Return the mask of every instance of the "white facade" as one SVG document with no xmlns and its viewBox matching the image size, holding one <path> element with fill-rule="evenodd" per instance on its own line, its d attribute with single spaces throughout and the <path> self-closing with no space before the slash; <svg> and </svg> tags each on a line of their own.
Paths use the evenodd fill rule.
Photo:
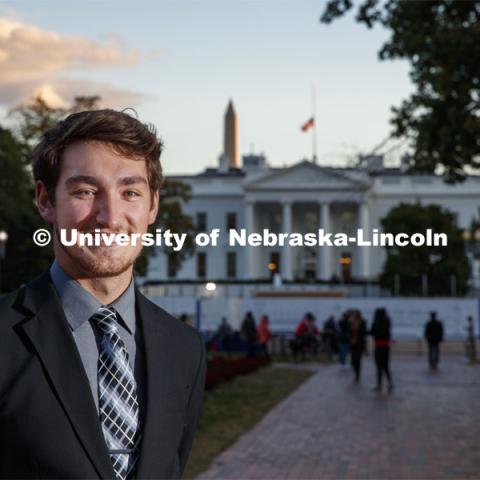
<svg viewBox="0 0 480 480">
<path fill-rule="evenodd" d="M 375 280 L 381 272 L 386 251 L 380 247 L 262 247 L 230 247 L 227 242 L 227 216 L 234 217 L 236 229 L 246 228 L 248 232 L 261 232 L 266 228 L 274 232 L 315 232 L 320 228 L 333 233 L 340 232 L 351 234 L 361 227 L 368 232 L 375 228 L 381 229 L 380 220 L 394 207 L 401 203 L 437 204 L 455 213 L 459 228 L 468 229 L 472 219 L 479 219 L 480 197 L 480 177 L 469 177 L 463 184 L 447 185 L 440 176 L 406 174 L 397 169 L 380 169 L 373 172 L 365 168 L 337 168 L 323 167 L 305 160 L 287 168 L 269 168 L 263 157 L 244 157 L 243 169 L 209 169 L 198 175 L 171 177 L 191 185 L 192 199 L 184 205 L 185 213 L 191 215 L 196 223 L 197 214 L 206 214 L 206 232 L 217 227 L 224 233 L 218 247 L 197 247 L 194 255 L 185 262 L 173 278 L 168 276 L 168 258 L 161 252 L 151 258 L 148 277 L 150 281 L 211 279 L 216 280 L 253 280 L 268 279 L 272 273 L 267 266 L 278 259 L 280 274 L 286 280 L 320 279 L 328 281 L 335 277 L 341 279 L 345 272 L 344 258 L 348 260 L 349 275 L 354 279 Z M 205 252 L 206 270 L 201 272 L 198 255 Z M 230 272 L 226 265 L 230 260 Z M 204 273 L 204 277 L 199 277 L 198 273 Z"/>
</svg>

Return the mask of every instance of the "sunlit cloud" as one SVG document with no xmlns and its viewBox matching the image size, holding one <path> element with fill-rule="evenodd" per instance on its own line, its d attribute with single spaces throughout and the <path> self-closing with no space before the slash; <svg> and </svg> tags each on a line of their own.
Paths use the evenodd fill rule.
<svg viewBox="0 0 480 480">
<path fill-rule="evenodd" d="M 87 96 L 100 95 L 101 99 L 100 106 L 118 109 L 132 107 L 147 99 L 146 95 L 125 89 L 113 87 L 109 84 L 81 79 L 60 79 L 43 85 L 38 92 L 44 100 L 55 102 L 73 98 L 78 95 L 83 95 Z M 58 103 L 60 107 L 68 105 L 70 101 L 65 104 Z"/>
<path fill-rule="evenodd" d="M 143 99 L 140 93 L 120 89 L 108 84 L 79 78 L 75 76 L 95 69 L 117 67 L 130 67 L 138 64 L 140 57 L 138 52 L 127 50 L 118 36 L 111 35 L 101 42 L 80 37 L 68 36 L 36 27 L 17 20 L 0 17 L 0 103 L 9 106 L 24 102 L 39 94 L 54 106 L 65 106 L 76 95 L 101 95 L 103 104 L 113 107 L 135 104 Z"/>
</svg>

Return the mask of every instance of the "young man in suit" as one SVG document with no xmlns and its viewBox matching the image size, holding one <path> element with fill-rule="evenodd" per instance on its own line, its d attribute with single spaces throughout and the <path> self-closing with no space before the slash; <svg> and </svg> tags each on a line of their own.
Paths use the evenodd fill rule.
<svg viewBox="0 0 480 480">
<path fill-rule="evenodd" d="M 55 260 L 50 269 L 35 280 L 3 299 L 0 306 L 0 478 L 179 478 L 184 471 L 200 409 L 205 377 L 205 354 L 202 339 L 198 333 L 151 302 L 135 288 L 132 275 L 134 262 L 142 250 L 141 241 L 131 245 L 65 246 L 60 241 L 60 230 L 88 233 L 143 234 L 156 219 L 162 176 L 160 162 L 161 145 L 153 129 L 124 113 L 108 110 L 75 113 L 46 133 L 33 154 L 33 171 L 36 183 L 36 200 L 40 214 L 52 228 Z"/>
</svg>

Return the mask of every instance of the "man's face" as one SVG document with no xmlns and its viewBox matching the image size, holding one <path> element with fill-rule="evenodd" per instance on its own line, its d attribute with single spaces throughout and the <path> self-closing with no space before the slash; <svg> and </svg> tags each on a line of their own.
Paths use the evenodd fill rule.
<svg viewBox="0 0 480 480">
<path fill-rule="evenodd" d="M 59 179 L 55 191 L 55 203 L 49 201 L 45 186 L 39 181 L 37 185 L 37 202 L 41 214 L 46 221 L 54 225 L 55 252 L 60 265 L 78 278 L 105 277 L 117 276 L 131 268 L 142 247 L 140 242 L 135 246 L 104 245 L 91 247 L 74 245 L 70 247 L 61 245 L 59 237 L 60 229 L 76 229 L 80 233 L 95 233 L 95 228 L 105 233 L 145 233 L 149 225 L 155 221 L 158 207 L 158 191 L 152 197 L 148 183 L 146 160 L 128 158 L 116 152 L 106 143 L 92 141 L 75 143 L 65 149 L 63 155 Z"/>
</svg>

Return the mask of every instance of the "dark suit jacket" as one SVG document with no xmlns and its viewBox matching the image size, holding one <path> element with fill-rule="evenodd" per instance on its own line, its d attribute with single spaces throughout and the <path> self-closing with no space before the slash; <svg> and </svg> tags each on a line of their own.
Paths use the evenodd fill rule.
<svg viewBox="0 0 480 480">
<path fill-rule="evenodd" d="M 115 478 L 86 374 L 73 338 L 48 272 L 24 287 L 0 301 L 0 478 Z M 200 410 L 204 387 L 206 362 L 203 341 L 196 331 L 174 318 L 136 291 L 137 320 L 143 334 L 146 369 L 146 408 L 136 478 L 177 478 L 182 475 L 191 446 L 195 426 Z"/>
</svg>

